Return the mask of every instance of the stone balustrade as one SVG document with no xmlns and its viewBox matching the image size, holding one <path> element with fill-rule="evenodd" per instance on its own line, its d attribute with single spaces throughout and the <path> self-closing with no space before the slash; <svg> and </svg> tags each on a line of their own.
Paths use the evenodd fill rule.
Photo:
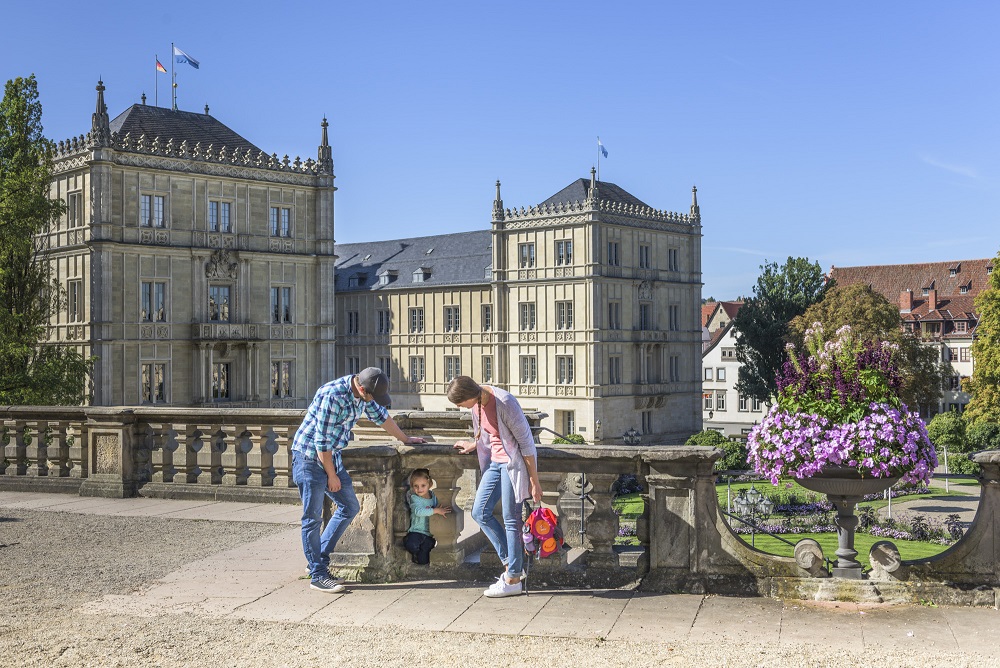
<svg viewBox="0 0 1000 668">
<path fill-rule="evenodd" d="M 966 536 L 936 558 L 904 562 L 886 540 L 873 547 L 873 568 L 867 580 L 850 582 L 828 577 L 818 543 L 802 541 L 792 558 L 777 557 L 753 549 L 735 535 L 719 513 L 713 465 L 721 450 L 692 446 L 538 446 L 543 503 L 556 511 L 570 549 L 533 564 L 534 582 L 599 587 L 621 586 L 636 581 L 649 591 L 734 593 L 850 600 L 931 600 L 995 605 L 1000 587 L 1000 515 L 1000 452 L 979 453 L 974 459 L 983 466 L 981 509 Z M 304 411 L 247 409 L 0 407 L 2 457 L 0 461 L 0 489 L 71 492 L 91 496 L 191 498 L 297 503 L 298 496 L 290 475 L 290 443 Z M 475 455 L 460 455 L 450 445 L 470 433 L 469 413 L 410 411 L 393 416 L 407 434 L 427 437 L 429 445 L 387 444 L 383 430 L 363 421 L 354 430 L 356 442 L 344 451 L 344 462 L 352 473 L 362 509 L 335 552 L 334 564 L 342 574 L 369 581 L 435 577 L 464 579 L 492 577 L 500 571 L 500 561 L 469 516 L 479 473 Z M 429 568 L 413 565 L 401 545 L 409 523 L 404 497 L 408 472 L 421 466 L 431 470 L 440 502 L 456 509 L 450 516 L 432 516 L 431 529 L 438 542 Z M 614 545 L 620 524 L 612 506 L 615 483 L 623 473 L 635 475 L 643 489 L 644 511 L 637 523 L 638 547 L 624 548 Z M 539 424 L 543 414 L 528 413 L 530 423 Z"/>
</svg>

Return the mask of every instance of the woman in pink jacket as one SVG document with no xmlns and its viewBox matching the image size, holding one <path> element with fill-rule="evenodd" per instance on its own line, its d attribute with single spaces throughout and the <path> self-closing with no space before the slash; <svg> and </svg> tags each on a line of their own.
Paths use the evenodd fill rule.
<svg viewBox="0 0 1000 668">
<path fill-rule="evenodd" d="M 502 389 L 478 384 L 470 377 L 458 376 L 450 382 L 447 393 L 448 400 L 457 406 L 471 410 L 475 440 L 457 442 L 454 447 L 465 454 L 477 450 L 482 473 L 472 512 L 473 518 L 493 545 L 506 568 L 499 579 L 484 592 L 484 596 L 496 598 L 523 594 L 523 546 L 521 534 L 523 502 L 530 497 L 537 503 L 541 501 L 542 493 L 537 471 L 535 442 L 523 410 L 515 397 Z M 498 502 L 502 503 L 503 526 L 494 517 L 493 510 Z"/>
</svg>

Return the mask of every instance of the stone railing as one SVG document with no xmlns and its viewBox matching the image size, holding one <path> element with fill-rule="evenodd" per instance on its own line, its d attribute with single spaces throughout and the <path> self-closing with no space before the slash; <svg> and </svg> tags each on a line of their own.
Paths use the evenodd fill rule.
<svg viewBox="0 0 1000 668">
<path fill-rule="evenodd" d="M 694 446 L 613 446 L 566 445 L 538 448 L 543 503 L 556 511 L 570 549 L 534 564 L 537 582 L 603 587 L 639 582 L 648 591 L 733 593 L 849 600 L 933 601 L 996 605 L 1000 582 L 1000 450 L 973 456 L 983 469 L 980 511 L 965 537 L 937 557 L 904 562 L 886 541 L 872 549 L 873 569 L 866 580 L 852 581 L 830 578 L 817 545 L 802 541 L 791 558 L 776 557 L 753 549 L 734 534 L 719 512 L 713 464 L 721 450 Z M 290 442 L 304 412 L 298 410 L 0 407 L 3 432 L 0 489 L 72 492 L 91 496 L 199 498 L 296 503 L 299 497 L 290 476 Z M 469 413 L 398 412 L 394 417 L 407 434 L 423 436 L 434 442 L 419 447 L 385 443 L 385 432 L 370 423 L 360 423 L 354 432 L 357 442 L 343 452 L 363 508 L 335 552 L 334 563 L 341 574 L 373 582 L 427 576 L 457 579 L 496 576 L 500 561 L 469 516 L 479 473 L 475 456 L 458 454 L 449 444 L 469 434 Z M 409 524 L 404 498 L 407 473 L 418 466 L 431 469 L 440 503 L 456 508 L 452 515 L 431 517 L 431 529 L 438 542 L 429 568 L 414 566 L 400 546 Z M 614 545 L 620 524 L 612 506 L 615 484 L 621 474 L 634 474 L 643 488 L 644 511 L 637 522 L 638 547 L 624 548 Z M 528 420 L 537 425 L 544 415 L 531 412 Z"/>
</svg>

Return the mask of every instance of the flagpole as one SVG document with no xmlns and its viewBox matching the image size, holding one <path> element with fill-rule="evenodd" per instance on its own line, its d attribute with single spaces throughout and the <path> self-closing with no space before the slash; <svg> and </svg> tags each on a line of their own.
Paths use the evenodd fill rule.
<svg viewBox="0 0 1000 668">
<path fill-rule="evenodd" d="M 600 181 L 600 167 L 601 149 L 601 145 L 599 135 L 597 138 L 598 142 L 597 161 L 597 180 Z"/>
<path fill-rule="evenodd" d="M 176 86 L 175 63 L 176 59 L 174 55 L 174 43 L 171 43 L 171 75 L 172 83 L 171 87 L 172 97 L 172 110 L 177 110 L 176 97 Z"/>
<path fill-rule="evenodd" d="M 158 54 L 154 54 L 154 106 L 158 106 L 158 81 L 159 67 Z"/>
</svg>

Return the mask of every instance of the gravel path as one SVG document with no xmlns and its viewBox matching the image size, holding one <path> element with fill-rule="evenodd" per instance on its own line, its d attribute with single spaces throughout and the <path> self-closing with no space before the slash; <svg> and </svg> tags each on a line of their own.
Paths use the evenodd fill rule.
<svg viewBox="0 0 1000 668">
<path fill-rule="evenodd" d="M 656 643 L 444 633 L 424 633 L 386 628 L 362 629 L 252 621 L 189 614 L 139 618 L 79 614 L 74 608 L 108 594 L 126 594 L 150 588 L 154 581 L 184 564 L 237 545 L 288 530 L 288 526 L 133 517 L 114 517 L 0 509 L 0 666 L 351 666 L 466 667 L 475 666 L 646 666 L 650 665 L 803 666 L 998 666 L 996 658 L 947 654 L 928 647 L 888 650 L 875 656 L 818 646 L 805 640 L 786 645 L 700 641 Z"/>
</svg>

